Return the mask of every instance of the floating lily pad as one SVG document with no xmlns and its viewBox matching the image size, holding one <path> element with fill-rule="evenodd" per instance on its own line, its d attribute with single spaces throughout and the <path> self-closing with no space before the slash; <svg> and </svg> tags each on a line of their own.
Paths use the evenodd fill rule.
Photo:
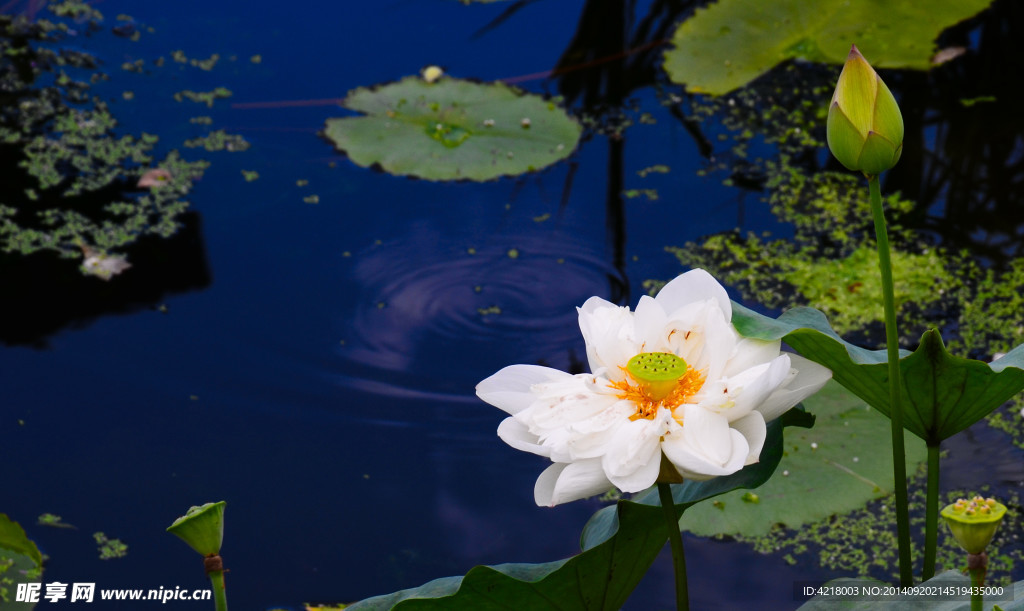
<svg viewBox="0 0 1024 611">
<path fill-rule="evenodd" d="M 361 167 L 378 166 L 390 174 L 415 176 L 429 180 L 470 180 L 483 181 L 506 175 L 515 175 L 539 169 L 567 157 L 576 148 L 582 127 L 554 103 L 499 83 L 485 84 L 447 77 L 430 84 L 418 77 L 408 77 L 397 82 L 352 91 L 342 104 L 348 109 L 363 112 L 365 116 L 328 119 L 324 135 Z"/>
<path fill-rule="evenodd" d="M 843 63 L 854 42 L 876 68 L 928 69 L 936 48 L 933 40 L 946 28 L 972 16 L 989 6 L 992 0 L 945 0 L 923 3 L 910 0 L 864 0 L 853 2 L 846 0 L 720 0 L 682 23 L 673 36 L 674 47 L 666 53 L 665 69 L 673 81 L 685 84 L 691 92 L 720 95 L 744 85 L 783 61 L 795 58 L 818 62 Z"/>
<path fill-rule="evenodd" d="M 716 503 L 699 503 L 685 513 L 681 525 L 697 535 L 738 534 L 752 537 L 767 534 L 773 525 L 782 523 L 791 529 L 836 514 L 845 514 L 893 491 L 893 475 L 889 420 L 835 382 L 829 382 L 819 393 L 803 401 L 804 407 L 816 416 L 814 427 L 810 429 L 788 428 L 785 433 L 784 454 L 772 478 L 755 490 L 756 497 L 744 498 L 745 492 L 735 491 L 716 497 Z M 906 433 L 906 464 L 910 471 L 926 458 L 926 446 Z"/>
</svg>

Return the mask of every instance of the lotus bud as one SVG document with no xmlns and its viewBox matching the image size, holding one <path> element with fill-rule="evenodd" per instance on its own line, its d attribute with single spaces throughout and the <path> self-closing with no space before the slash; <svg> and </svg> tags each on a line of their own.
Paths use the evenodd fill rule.
<svg viewBox="0 0 1024 611">
<path fill-rule="evenodd" d="M 945 507 L 941 513 L 954 537 L 963 549 L 970 554 L 981 554 L 994 535 L 1007 509 L 1006 506 L 990 498 L 979 497 L 969 500 L 961 499 L 956 502 Z"/>
<path fill-rule="evenodd" d="M 224 509 L 226 505 L 225 500 L 217 503 L 210 503 L 200 506 L 194 506 L 189 509 L 185 516 L 180 517 L 166 530 L 179 537 L 195 550 L 205 557 L 218 555 L 222 544 L 224 527 L 223 520 Z"/>
<path fill-rule="evenodd" d="M 848 169 L 862 172 L 869 176 L 875 176 L 893 167 L 901 155 L 904 132 L 903 120 L 898 106 L 891 92 L 854 45 L 848 57 L 840 76 L 830 105 L 827 122 L 827 141 L 832 154 Z"/>
</svg>

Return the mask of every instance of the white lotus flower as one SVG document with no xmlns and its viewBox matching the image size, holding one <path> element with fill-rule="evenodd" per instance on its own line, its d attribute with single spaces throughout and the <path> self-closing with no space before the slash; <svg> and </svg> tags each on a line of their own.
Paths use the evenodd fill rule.
<svg viewBox="0 0 1024 611">
<path fill-rule="evenodd" d="M 730 474 L 758 461 L 766 436 L 766 424 L 821 388 L 831 376 L 830 370 L 792 353 L 780 353 L 780 342 L 741 338 L 731 323 L 732 305 L 723 287 L 705 270 L 693 270 L 668 283 L 655 298 L 642 296 L 634 312 L 593 296 L 577 311 L 592 374 L 573 375 L 541 366 L 515 365 L 503 369 L 476 386 L 479 398 L 511 414 L 498 426 L 498 435 L 512 447 L 550 458 L 554 463 L 539 476 L 534 490 L 537 505 L 550 506 L 606 492 L 613 486 L 625 492 L 638 492 L 660 481 L 703 480 Z"/>
</svg>

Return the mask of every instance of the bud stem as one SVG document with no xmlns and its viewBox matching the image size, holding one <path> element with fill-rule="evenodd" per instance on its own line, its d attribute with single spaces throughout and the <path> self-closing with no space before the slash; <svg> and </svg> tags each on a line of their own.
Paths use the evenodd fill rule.
<svg viewBox="0 0 1024 611">
<path fill-rule="evenodd" d="M 913 571 L 910 548 L 910 534 L 906 467 L 902 418 L 899 356 L 892 269 L 885 219 L 881 199 L 878 175 L 868 176 L 871 206 L 874 220 L 884 305 L 890 401 L 890 414 L 898 535 L 899 560 L 901 586 L 908 587 L 913 585 Z"/>
<path fill-rule="evenodd" d="M 679 525 L 672 494 L 671 485 L 667 483 L 657 483 L 659 498 L 662 506 L 668 532 L 669 541 L 672 551 L 676 591 L 676 605 L 677 611 L 689 611 L 688 590 L 684 552 Z"/>
</svg>

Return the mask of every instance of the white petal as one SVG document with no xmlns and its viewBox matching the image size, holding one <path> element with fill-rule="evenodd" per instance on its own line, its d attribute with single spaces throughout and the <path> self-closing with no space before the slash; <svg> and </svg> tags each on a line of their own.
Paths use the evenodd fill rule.
<svg viewBox="0 0 1024 611">
<path fill-rule="evenodd" d="M 635 421 L 629 421 L 617 428 L 602 462 L 603 469 L 608 478 L 616 487 L 625 492 L 635 492 L 646 489 L 654 484 L 660 470 L 660 438 L 667 428 L 662 419 L 647 420 L 642 418 Z"/>
<path fill-rule="evenodd" d="M 702 269 L 694 269 L 679 276 L 665 285 L 655 298 L 670 315 L 675 311 L 691 303 L 711 299 L 715 300 L 723 313 L 726 321 L 731 321 L 731 302 L 726 291 L 709 273 Z"/>
<path fill-rule="evenodd" d="M 790 370 L 790 362 L 788 356 L 780 355 L 773 361 L 753 367 L 734 376 L 706 382 L 698 393 L 693 397 L 692 401 L 706 410 L 723 415 L 730 422 L 740 419 L 759 407 L 768 396 L 786 380 Z"/>
<path fill-rule="evenodd" d="M 664 437 L 661 447 L 666 456 L 677 468 L 685 478 L 700 480 L 733 473 L 741 469 L 750 453 L 750 447 L 744 435 L 739 431 L 731 429 L 723 416 L 709 412 L 698 406 L 687 405 L 680 407 L 684 413 L 682 426 L 674 422 L 670 423 L 670 433 Z"/>
<path fill-rule="evenodd" d="M 526 408 L 536 400 L 531 390 L 534 384 L 573 377 L 568 373 L 545 367 L 530 365 L 513 365 L 504 368 L 481 382 L 476 386 L 476 393 L 482 400 L 503 410 L 512 415 Z"/>
<path fill-rule="evenodd" d="M 665 310 L 655 299 L 645 295 L 641 297 L 634 313 L 634 331 L 636 339 L 639 344 L 637 352 L 666 352 L 670 350 L 666 335 L 666 325 L 668 320 Z"/>
<path fill-rule="evenodd" d="M 772 393 L 761 405 L 758 409 L 767 421 L 773 420 L 804 399 L 818 391 L 832 376 L 831 370 L 796 354 L 788 353 L 791 363 L 791 368 L 795 369 L 796 374 Z"/>
<path fill-rule="evenodd" d="M 568 463 L 555 463 L 548 467 L 539 477 L 535 485 L 535 500 L 538 506 L 551 506 L 600 494 L 612 489 L 612 485 L 605 476 L 598 458 Z"/>
<path fill-rule="evenodd" d="M 728 394 L 731 405 L 728 409 L 720 410 L 727 418 L 731 422 L 743 417 L 752 411 L 759 408 L 770 395 L 787 380 L 791 368 L 789 356 L 783 353 L 769 363 L 756 366 L 728 379 L 729 390 Z"/>
<path fill-rule="evenodd" d="M 726 366 L 723 372 L 724 376 L 733 376 L 745 370 L 757 365 L 769 362 L 780 355 L 781 340 L 768 341 L 746 338 L 740 338 L 735 347 L 735 353 Z"/>
<path fill-rule="evenodd" d="M 629 423 L 628 418 L 637 411 L 635 405 L 630 402 L 620 400 L 594 417 L 573 424 L 569 427 L 571 434 L 566 446 L 570 459 L 575 460 L 590 458 L 599 458 L 607 452 L 616 432 L 619 427 Z"/>
<path fill-rule="evenodd" d="M 513 448 L 546 457 L 551 457 L 551 449 L 539 443 L 538 436 L 529 432 L 526 426 L 511 417 L 503 420 L 499 425 L 497 433 L 500 438 Z"/>
<path fill-rule="evenodd" d="M 671 314 L 666 325 L 666 339 L 672 352 L 684 359 L 688 365 L 701 370 L 709 381 L 721 378 L 728 362 L 732 357 L 739 337 L 714 300 L 706 300 L 689 304 Z"/>
<path fill-rule="evenodd" d="M 563 427 L 595 417 L 619 401 L 615 395 L 593 392 L 593 385 L 587 382 L 594 379 L 586 373 L 561 381 L 537 384 L 532 388 L 536 403 L 531 411 L 530 425 L 547 429 Z"/>
<path fill-rule="evenodd" d="M 747 458 L 744 462 L 745 465 L 753 464 L 759 461 L 760 454 L 763 448 L 766 437 L 766 424 L 764 419 L 759 412 L 755 411 L 742 418 L 729 424 L 733 429 L 743 435 L 749 445 Z"/>
<path fill-rule="evenodd" d="M 606 375 L 612 380 L 621 380 L 625 376 L 618 367 L 623 366 L 638 352 L 634 331 L 633 314 L 626 308 L 617 306 L 597 297 L 591 297 L 578 309 L 580 326 L 586 345 L 589 364 L 593 373 L 606 368 Z"/>
</svg>

